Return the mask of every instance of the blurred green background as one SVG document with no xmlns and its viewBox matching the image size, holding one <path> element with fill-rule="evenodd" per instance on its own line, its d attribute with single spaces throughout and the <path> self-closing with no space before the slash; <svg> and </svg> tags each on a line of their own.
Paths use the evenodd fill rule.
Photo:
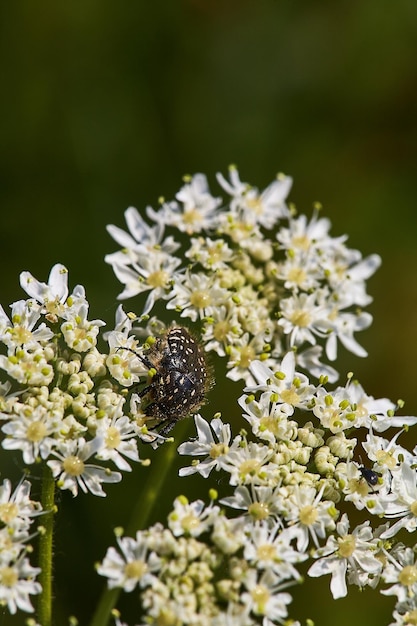
<svg viewBox="0 0 417 626">
<path fill-rule="evenodd" d="M 156 206 L 158 196 L 173 197 L 184 173 L 206 172 L 215 192 L 214 173 L 236 162 L 243 179 L 262 188 L 281 170 L 295 178 L 291 198 L 301 212 L 311 213 L 312 202 L 319 200 L 333 223 L 332 235 L 349 234 L 349 245 L 367 254 L 377 251 L 383 258 L 383 266 L 368 284 L 375 303 L 369 308 L 376 318 L 371 329 L 358 337 L 371 355 L 364 361 L 343 353 L 340 370 L 353 370 L 371 395 L 406 399 L 406 413 L 417 413 L 416 357 L 417 263 L 417 4 L 416 0 L 340 0 L 234 0 L 123 1 L 93 0 L 36 3 L 28 0 L 0 4 L 1 91 L 0 242 L 1 302 L 5 306 L 22 296 L 17 275 L 24 269 L 45 281 L 52 265 L 59 261 L 69 268 L 71 285 L 84 284 L 91 304 L 91 318 L 99 317 L 112 324 L 120 287 L 102 257 L 117 248 L 105 231 L 106 223 L 124 225 L 123 212 L 127 206 Z M 119 488 L 110 486 L 106 500 L 62 495 L 59 503 L 56 583 L 60 625 L 68 613 L 76 614 L 85 625 L 102 586 L 92 567 L 112 541 L 112 527 L 128 523 L 130 506 L 150 472 L 139 468 Z M 366 592 L 332 604 L 327 579 L 306 584 L 298 591 L 292 616 L 311 616 L 319 626 L 381 625 L 389 623 L 391 601 Z M 193 489 L 207 496 L 205 480 L 169 484 L 169 496 L 161 500 L 156 516 L 165 515 L 175 494 Z M 0 625 L 23 623 L 20 617 L 11 618 L 0 613 Z M 126 608 L 125 618 L 134 623 L 135 615 Z M 217 410 L 214 391 L 209 414 Z"/>
</svg>

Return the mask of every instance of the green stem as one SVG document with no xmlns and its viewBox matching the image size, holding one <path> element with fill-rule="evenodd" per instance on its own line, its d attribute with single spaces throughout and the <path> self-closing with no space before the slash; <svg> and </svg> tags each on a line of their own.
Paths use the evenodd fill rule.
<svg viewBox="0 0 417 626">
<path fill-rule="evenodd" d="M 53 539 L 53 531 L 55 507 L 54 498 L 55 482 L 49 467 L 45 464 L 43 472 L 41 500 L 42 507 L 45 512 L 42 518 L 43 531 L 39 537 L 39 564 L 41 571 L 39 577 L 39 581 L 42 586 L 42 591 L 38 599 L 38 622 L 44 626 L 51 626 L 52 620 L 52 569 Z"/>
<path fill-rule="evenodd" d="M 183 441 L 190 424 L 184 421 L 178 424 L 175 430 L 177 442 L 165 444 L 156 451 L 154 459 L 151 465 L 151 471 L 144 490 L 137 499 L 136 504 L 131 516 L 129 524 L 127 525 L 126 534 L 132 536 L 139 529 L 143 529 L 147 524 L 158 496 L 160 496 L 162 488 L 166 479 L 170 472 L 172 464 L 177 456 L 178 441 Z"/>
<path fill-rule="evenodd" d="M 144 491 L 139 495 L 126 530 L 126 535 L 130 536 L 134 536 L 137 530 L 145 528 L 147 524 L 157 498 L 160 494 L 165 480 L 171 469 L 171 466 L 177 454 L 177 447 L 176 443 L 168 443 L 160 447 L 155 454 L 145 486 Z M 109 590 L 105 589 L 99 601 L 94 615 L 89 626 L 106 626 L 110 618 L 112 609 L 114 608 L 120 595 L 121 588 Z M 184 439 L 186 431 L 189 425 L 185 420 L 176 426 L 176 438 L 180 441 Z"/>
</svg>

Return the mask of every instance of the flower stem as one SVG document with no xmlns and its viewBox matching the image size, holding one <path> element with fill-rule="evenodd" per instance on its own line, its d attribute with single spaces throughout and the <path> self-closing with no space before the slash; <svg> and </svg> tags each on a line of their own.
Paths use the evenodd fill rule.
<svg viewBox="0 0 417 626">
<path fill-rule="evenodd" d="M 177 446 L 174 442 L 163 445 L 156 451 L 149 474 L 142 492 L 138 492 L 138 498 L 125 533 L 130 536 L 134 536 L 137 530 L 145 528 L 148 521 L 157 498 L 161 494 L 161 490 L 165 481 L 171 470 L 171 466 L 177 454 Z M 112 609 L 116 606 L 121 589 L 106 589 L 103 593 L 99 601 L 94 615 L 89 626 L 106 626 L 110 618 Z M 176 426 L 176 438 L 181 441 L 184 437 L 189 425 L 185 420 Z"/>
<path fill-rule="evenodd" d="M 39 537 L 39 564 L 41 571 L 39 577 L 39 581 L 42 587 L 42 591 L 38 599 L 38 622 L 44 626 L 51 626 L 52 620 L 52 573 L 53 531 L 55 507 L 54 498 L 55 482 L 49 467 L 45 464 L 43 472 L 41 500 L 42 507 L 45 512 L 42 521 L 43 530 Z"/>
<path fill-rule="evenodd" d="M 164 445 L 157 449 L 154 460 L 152 462 L 150 475 L 146 483 L 146 486 L 143 492 L 139 494 L 128 525 L 126 531 L 127 536 L 135 534 L 137 530 L 145 528 L 157 499 L 161 494 L 162 488 L 167 477 L 171 471 L 171 466 L 178 453 L 177 452 L 178 443 L 173 442 Z M 189 427 L 188 422 L 184 421 L 179 423 L 176 428 L 176 435 L 177 441 L 182 441 Z"/>
</svg>

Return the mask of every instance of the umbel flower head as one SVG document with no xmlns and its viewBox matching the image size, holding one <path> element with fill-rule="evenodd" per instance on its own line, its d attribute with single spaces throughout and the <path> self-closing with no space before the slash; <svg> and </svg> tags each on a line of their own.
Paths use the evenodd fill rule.
<svg viewBox="0 0 417 626">
<path fill-rule="evenodd" d="M 144 294 L 148 295 L 141 315 L 147 317 L 159 300 L 163 301 L 166 308 L 198 325 L 205 348 L 227 358 L 228 376 L 234 380 L 252 381 L 248 364 L 257 359 L 271 365 L 290 349 L 296 350 L 298 364 L 317 377 L 325 373 L 332 381 L 337 378 L 336 369 L 321 362 L 323 350 L 329 362 L 336 359 L 338 341 L 357 356 L 367 356 L 354 334 L 370 326 L 371 314 L 361 310 L 372 301 L 366 292 L 366 281 L 380 265 L 379 255 L 372 255 L 363 259 L 361 253 L 346 246 L 346 237 L 331 237 L 329 220 L 319 216 L 318 206 L 310 220 L 304 215 L 299 215 L 286 202 L 293 180 L 281 174 L 262 192 L 241 181 L 236 167 L 230 167 L 228 180 L 220 173 L 216 178 L 227 199 L 211 195 L 206 177 L 202 173 L 188 178 L 172 202 L 162 201 L 158 210 L 146 207 L 147 220 L 132 206 L 125 213 L 129 233 L 113 225 L 108 226 L 109 233 L 123 249 L 105 256 L 124 288 L 118 298 L 125 299 Z"/>
<path fill-rule="evenodd" d="M 12 304 L 10 318 L 0 305 L 0 367 L 6 379 L 0 386 L 0 419 L 3 450 L 20 451 L 24 465 L 31 466 L 41 463 L 48 465 L 59 489 L 68 490 L 75 496 L 81 491 L 105 497 L 104 484 L 120 482 L 124 471 L 131 471 L 131 462 L 140 462 L 138 443 L 140 439 L 158 445 L 166 440 L 164 436 L 177 421 L 196 411 L 204 401 L 211 380 L 200 345 L 184 328 L 175 327 L 168 330 L 158 327 L 159 337 L 149 337 L 147 343 L 139 346 L 137 337 L 132 333 L 132 319 L 118 306 L 115 329 L 100 337 L 103 321 L 89 318 L 89 307 L 84 288 L 78 284 L 70 294 L 68 287 L 68 270 L 58 263 L 51 270 L 48 283 L 42 283 L 26 271 L 20 275 L 21 285 L 30 297 Z M 148 426 L 163 426 L 161 433 L 149 431 Z M 99 339 L 108 344 L 106 352 L 100 352 Z M 138 391 L 138 383 L 146 380 L 149 384 Z M 184 364 L 192 371 L 182 374 Z"/>
<path fill-rule="evenodd" d="M 199 328 L 205 349 L 227 359 L 228 377 L 246 382 L 238 402 L 246 428 L 234 436 L 227 418 L 228 405 L 210 421 L 195 414 L 196 436 L 178 446 L 179 454 L 194 457 L 179 473 L 184 477 L 197 473 L 229 488 L 222 498 L 211 488 L 210 505 L 177 497 L 165 527 L 159 523 L 132 537 L 118 536 L 118 546 L 110 548 L 98 569 L 110 586 L 139 591 L 143 616 L 151 622 L 242 626 L 290 624 L 300 626 L 300 622 L 289 619 L 290 586 L 302 582 L 299 564 L 303 563 L 308 578 L 329 575 L 332 598 L 344 597 L 352 585 L 372 588 L 398 597 L 393 614 L 396 626 L 414 624 L 417 611 L 416 541 L 410 548 L 395 540 L 401 528 L 413 533 L 417 526 L 417 448 L 410 452 L 399 441 L 403 432 L 417 423 L 415 416 L 396 415 L 403 403 L 373 397 L 349 374 L 345 384 L 333 386 L 339 374 L 333 366 L 339 343 L 358 356 L 367 356 L 354 335 L 371 324 L 371 316 L 362 310 L 371 300 L 366 291 L 366 281 L 381 263 L 377 254 L 364 259 L 359 252 L 346 247 L 346 237 L 330 237 L 330 222 L 315 211 L 310 220 L 285 203 L 292 181 L 281 175 L 263 193 L 241 181 L 236 169 L 231 167 L 228 180 L 217 175 L 227 200 L 211 195 L 204 174 L 188 178 L 174 200 L 146 210 L 147 220 L 131 207 L 126 213 L 129 234 L 112 225 L 107 229 L 123 249 L 106 257 L 124 287 L 120 299 L 148 294 L 140 320 L 145 321 L 158 302 Z M 160 327 L 161 323 L 156 316 L 148 322 L 148 329 Z M 358 523 L 358 510 L 365 518 Z"/>
<path fill-rule="evenodd" d="M 21 273 L 21 285 L 31 298 L 12 303 L 10 319 L 0 306 L 0 345 L 4 348 L 0 357 L 0 367 L 8 379 L 1 387 L 0 412 L 3 436 L 1 444 L 4 450 L 20 450 L 24 464 L 31 466 L 40 461 L 49 465 L 60 489 L 68 489 L 75 497 L 80 489 L 104 497 L 103 484 L 120 482 L 122 471 L 131 471 L 130 461 L 139 461 L 137 442 L 140 429 L 134 419 L 124 413 L 126 401 L 122 386 L 116 386 L 106 366 L 108 355 L 99 351 L 97 341 L 104 321 L 88 319 L 89 307 L 84 288 L 79 285 L 69 294 L 67 269 L 58 263 L 52 268 L 48 283 L 41 283 L 28 272 Z M 120 330 L 122 317 L 129 324 L 128 318 L 119 311 L 116 330 L 109 333 L 110 347 L 126 336 L 126 329 Z M 132 369 L 128 379 L 123 379 L 125 386 L 140 379 Z M 142 365 L 140 369 L 145 376 L 147 369 Z"/>
<path fill-rule="evenodd" d="M 159 443 L 166 440 L 160 433 L 148 431 L 149 418 L 157 424 L 165 420 L 164 407 L 168 412 L 170 400 L 177 411 L 170 410 L 168 426 L 203 404 L 206 378 L 204 354 L 189 334 L 177 328 L 166 334 L 167 340 L 155 340 L 153 351 L 138 345 L 137 339 L 132 333 L 132 320 L 118 307 L 115 329 L 100 337 L 103 321 L 89 318 L 89 306 L 83 286 L 77 285 L 70 294 L 68 287 L 68 270 L 58 263 L 52 269 L 47 283 L 42 283 L 27 271 L 20 275 L 21 286 L 30 297 L 11 303 L 9 316 L 0 305 L 0 367 L 3 379 L 0 383 L 0 413 L 1 445 L 3 451 L 20 452 L 23 464 L 31 468 L 44 467 L 60 489 L 67 490 L 75 496 L 82 492 L 105 497 L 104 485 L 121 481 L 123 472 L 131 471 L 131 462 L 140 462 L 138 442 L 142 440 Z M 11 613 L 18 611 L 32 612 L 31 595 L 43 594 L 41 585 L 36 579 L 42 568 L 30 565 L 28 556 L 32 550 L 29 541 L 36 533 L 28 534 L 32 518 L 42 512 L 41 504 L 29 499 L 30 481 L 24 479 L 13 493 L 7 478 L 0 487 L 0 606 L 6 606 Z M 173 395 L 182 375 L 175 378 L 177 363 L 192 351 L 191 363 L 199 367 L 200 386 L 197 394 L 191 377 L 184 382 L 180 400 Z M 158 360 L 166 366 L 160 375 L 152 369 Z M 144 392 L 137 392 L 136 383 L 149 380 Z M 51 517 L 53 504 L 43 512 Z M 164 362 L 165 344 L 170 349 Z M 101 352 L 101 343 L 107 347 L 106 352 Z M 45 530 L 42 526 L 41 540 Z"/>
</svg>

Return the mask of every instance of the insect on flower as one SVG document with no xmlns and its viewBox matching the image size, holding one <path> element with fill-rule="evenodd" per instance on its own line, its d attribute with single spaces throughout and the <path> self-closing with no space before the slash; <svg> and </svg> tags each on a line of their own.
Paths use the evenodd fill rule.
<svg viewBox="0 0 417 626">
<path fill-rule="evenodd" d="M 361 475 L 361 478 L 365 480 L 369 487 L 371 487 L 373 492 L 373 487 L 377 485 L 378 485 L 380 474 L 371 469 L 366 467 L 362 464 L 358 467 L 358 468 Z"/>
<path fill-rule="evenodd" d="M 155 420 L 157 426 L 163 425 L 158 434 L 165 436 L 174 426 L 176 422 L 196 412 L 205 400 L 206 394 L 212 383 L 211 378 L 202 347 L 183 326 L 173 326 L 162 337 L 157 339 L 155 343 L 144 356 L 138 356 L 151 372 L 152 378 L 151 383 L 139 392 L 139 397 L 149 396 L 149 403 L 143 408 L 146 416 Z"/>
</svg>

